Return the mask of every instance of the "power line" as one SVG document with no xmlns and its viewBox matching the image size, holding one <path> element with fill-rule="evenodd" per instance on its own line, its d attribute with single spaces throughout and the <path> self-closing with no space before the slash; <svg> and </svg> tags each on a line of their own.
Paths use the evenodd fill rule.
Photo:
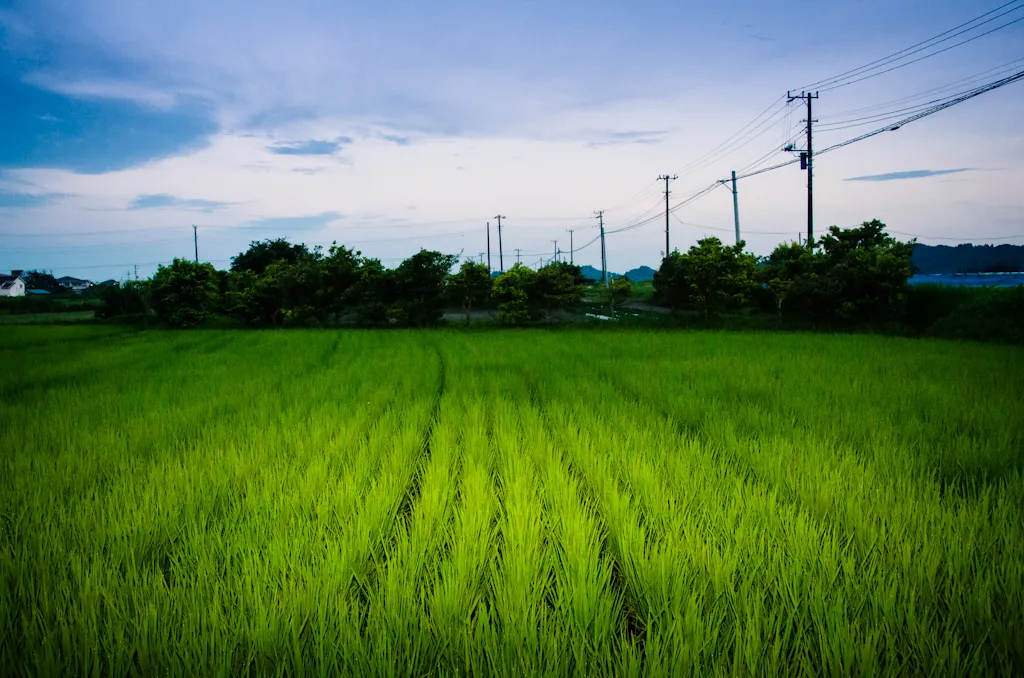
<svg viewBox="0 0 1024 678">
<path fill-rule="evenodd" d="M 973 41 L 1014 24 L 1024 20 L 1023 16 L 978 35 L 945 48 L 893 67 L 852 80 L 821 89 L 820 91 L 828 91 L 853 84 L 888 73 L 895 70 L 917 63 L 925 59 L 932 57 Z"/>
<path fill-rule="evenodd" d="M 915 94 L 869 106 L 852 109 L 833 114 L 829 117 L 839 117 L 870 112 L 928 97 L 937 93 L 956 88 L 968 82 L 985 78 L 990 76 L 995 72 L 1008 71 L 1013 72 L 1019 64 L 1024 63 L 1024 57 L 1022 57 L 948 83 L 921 91 Z"/>
<path fill-rule="evenodd" d="M 960 95 L 912 115 L 904 118 L 896 123 L 891 123 L 872 131 L 830 146 L 814 153 L 820 155 L 858 142 L 888 131 L 895 131 L 903 126 L 973 98 L 982 94 L 1018 81 L 1024 78 L 1024 70 L 1012 75 L 965 92 Z M 737 176 L 737 179 L 747 178 L 772 171 L 797 163 L 800 159 L 794 159 Z"/>
<path fill-rule="evenodd" d="M 834 85 L 842 80 L 858 76 L 867 71 L 882 67 L 945 41 L 981 25 L 979 24 L 959 33 L 951 34 L 975 23 L 1012 5 L 1018 4 L 1021 0 L 1012 0 L 1003 5 L 932 37 L 857 68 L 852 69 L 831 77 L 802 86 L 797 89 L 804 90 L 817 89 L 821 90 L 832 89 Z M 1017 6 L 1004 14 L 1014 11 L 1021 7 Z M 983 23 L 999 18 L 1000 17 L 994 17 Z"/>
</svg>

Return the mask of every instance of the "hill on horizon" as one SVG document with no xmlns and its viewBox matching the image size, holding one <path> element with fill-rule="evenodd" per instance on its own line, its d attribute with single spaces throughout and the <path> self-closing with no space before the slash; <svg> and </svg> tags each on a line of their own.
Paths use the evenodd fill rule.
<svg viewBox="0 0 1024 678">
<path fill-rule="evenodd" d="M 999 272 L 1015 272 L 1024 271 L 1024 246 L 1007 244 L 995 245 L 976 245 L 967 243 L 953 246 L 916 244 L 911 257 L 912 263 L 919 274 L 931 274 L 980 273 Z"/>
</svg>

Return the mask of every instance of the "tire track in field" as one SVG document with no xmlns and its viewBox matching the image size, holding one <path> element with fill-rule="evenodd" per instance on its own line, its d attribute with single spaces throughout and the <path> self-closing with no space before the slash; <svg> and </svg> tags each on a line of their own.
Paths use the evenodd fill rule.
<svg viewBox="0 0 1024 678">
<path fill-rule="evenodd" d="M 430 345 L 437 357 L 439 365 L 439 372 L 438 383 L 429 417 L 422 435 L 421 451 L 417 461 L 417 467 L 406 489 L 396 517 L 403 518 L 408 522 L 411 516 L 412 508 L 420 493 L 423 471 L 431 456 L 431 447 L 434 431 L 439 422 L 440 405 L 447 388 L 447 365 L 442 352 L 436 344 Z"/>
<path fill-rule="evenodd" d="M 324 350 L 317 359 L 306 366 L 299 372 L 295 376 L 302 378 L 309 376 L 321 367 L 327 367 L 338 350 L 342 339 L 342 332 L 336 332 L 335 338 Z M 278 386 L 282 386 L 286 379 L 290 379 L 291 375 L 284 375 L 279 381 Z"/>
<path fill-rule="evenodd" d="M 611 570 L 610 584 L 612 592 L 621 602 L 621 609 L 626 632 L 631 638 L 641 657 L 645 656 L 646 629 L 640 613 L 641 607 L 635 587 L 628 579 L 621 561 L 621 556 L 616 557 L 617 546 L 609 545 L 609 538 L 606 534 L 601 543 L 601 557 L 609 562 Z M 569 455 L 562 454 L 561 457 L 567 468 L 567 474 L 576 481 L 583 496 L 589 503 L 600 523 L 607 531 L 608 519 L 593 487 L 574 459 Z M 531 406 L 538 410 L 547 436 L 559 448 L 563 447 L 559 442 L 556 431 L 541 393 L 539 379 L 533 374 L 525 374 L 525 380 Z"/>
<path fill-rule="evenodd" d="M 779 499 L 799 511 L 809 511 L 794 489 L 782 477 L 773 482 L 763 477 L 749 461 L 740 457 L 715 441 L 708 435 L 702 423 L 683 421 L 663 403 L 651 398 L 621 379 L 613 372 L 602 366 L 595 367 L 601 377 L 601 381 L 612 383 L 616 391 L 626 399 L 632 401 L 641 407 L 657 414 L 682 437 L 700 443 L 702 447 L 711 451 L 714 459 L 731 470 L 743 480 L 770 490 L 777 490 Z"/>
<path fill-rule="evenodd" d="M 136 328 L 131 330 L 121 332 L 113 331 L 81 337 L 72 336 L 26 343 L 16 343 L 0 345 L 0 352 L 16 351 L 27 349 L 39 349 L 64 344 L 71 344 L 78 346 L 111 339 L 132 338 L 146 331 L 146 328 Z"/>
<path fill-rule="evenodd" d="M 430 345 L 437 357 L 439 367 L 438 383 L 431 409 L 421 439 L 420 452 L 415 461 L 415 468 L 398 504 L 392 524 L 397 525 L 401 522 L 407 529 L 411 521 L 414 503 L 419 498 L 423 473 L 431 454 L 431 445 L 434 431 L 439 419 L 441 401 L 447 389 L 447 365 L 442 352 L 434 342 Z M 361 611 L 359 635 L 364 638 L 367 631 L 369 611 L 371 604 L 371 592 L 377 587 L 379 574 L 388 564 L 387 545 L 395 538 L 393 529 L 391 534 L 386 536 L 382 533 L 376 548 L 371 550 L 367 571 L 356 586 L 356 602 Z M 394 406 L 395 398 L 391 399 L 381 413 L 381 417 Z"/>
</svg>

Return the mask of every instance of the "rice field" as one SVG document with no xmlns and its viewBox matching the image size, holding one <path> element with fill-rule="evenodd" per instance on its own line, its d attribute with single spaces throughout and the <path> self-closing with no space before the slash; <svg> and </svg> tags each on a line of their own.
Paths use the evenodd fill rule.
<svg viewBox="0 0 1024 678">
<path fill-rule="evenodd" d="M 206 331 L 171 333 L 94 326 L 7 328 L 0 359 L 0 674 L 30 676 L 227 675 L 486 676 L 1022 675 L 1024 659 L 1024 354 L 1020 348 L 878 337 L 703 332 L 555 331 L 464 332 Z"/>
</svg>

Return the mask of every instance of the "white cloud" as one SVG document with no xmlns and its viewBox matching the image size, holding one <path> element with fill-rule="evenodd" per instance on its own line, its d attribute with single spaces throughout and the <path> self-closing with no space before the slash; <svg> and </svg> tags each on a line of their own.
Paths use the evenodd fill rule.
<svg viewBox="0 0 1024 678">
<path fill-rule="evenodd" d="M 26 76 L 24 80 L 29 84 L 58 93 L 78 98 L 118 99 L 131 101 L 159 109 L 166 110 L 173 108 L 178 102 L 178 96 L 170 92 L 118 80 L 106 79 L 83 80 L 71 79 L 52 73 L 37 71 Z M 51 121 L 58 121 L 50 115 Z"/>
</svg>

